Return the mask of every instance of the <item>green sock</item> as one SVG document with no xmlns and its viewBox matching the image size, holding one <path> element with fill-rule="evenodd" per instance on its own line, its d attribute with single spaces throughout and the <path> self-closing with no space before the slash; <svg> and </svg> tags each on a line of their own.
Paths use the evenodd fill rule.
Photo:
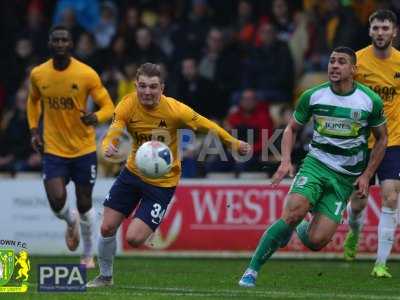
<svg viewBox="0 0 400 300">
<path fill-rule="evenodd" d="M 306 247 L 312 250 L 314 249 L 313 245 L 309 240 L 308 236 L 309 222 L 305 220 L 303 220 L 296 228 L 296 232 L 299 238 Z"/>
<path fill-rule="evenodd" d="M 270 257 L 281 245 L 281 243 L 288 239 L 291 234 L 293 230 L 290 226 L 285 223 L 282 219 L 279 219 L 266 230 L 261 238 L 257 247 L 252 257 L 249 267 L 251 269 L 258 272 L 261 267 Z"/>
</svg>

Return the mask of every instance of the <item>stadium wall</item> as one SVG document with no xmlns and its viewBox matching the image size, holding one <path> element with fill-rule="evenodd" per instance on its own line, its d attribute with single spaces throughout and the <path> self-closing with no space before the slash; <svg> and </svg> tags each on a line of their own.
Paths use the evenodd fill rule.
<svg viewBox="0 0 400 300">
<path fill-rule="evenodd" d="M 217 256 L 233 257 L 249 256 L 256 246 L 259 238 L 269 224 L 275 221 L 280 215 L 289 186 L 288 182 L 273 189 L 263 181 L 232 180 L 228 181 L 202 180 L 182 180 L 168 209 L 165 213 L 164 220 L 161 226 L 149 240 L 145 246 L 139 249 L 133 249 L 123 240 L 130 220 L 126 220 L 118 233 L 118 255 Z M 0 217 L 0 247 L 8 241 L 21 241 L 26 243 L 31 254 L 40 255 L 74 255 L 67 250 L 64 243 L 65 225 L 54 217 L 49 208 L 41 180 L 36 179 L 2 179 L 0 183 L 1 198 Z M 377 229 L 380 207 L 380 192 L 378 187 L 372 187 L 367 212 L 366 222 L 360 244 L 360 258 L 371 258 L 375 255 L 377 246 Z M 347 229 L 346 222 L 340 226 L 331 243 L 319 253 L 307 251 L 295 235 L 287 247 L 279 251 L 278 257 L 313 257 L 325 258 L 340 257 L 342 253 L 342 245 Z M 94 207 L 96 211 L 96 229 L 101 222 L 102 203 L 113 181 L 109 179 L 98 179 L 94 189 Z M 393 257 L 400 258 L 400 231 L 398 228 L 393 251 Z M 68 187 L 68 200 L 71 206 L 75 206 L 73 185 L 71 183 Z"/>
</svg>

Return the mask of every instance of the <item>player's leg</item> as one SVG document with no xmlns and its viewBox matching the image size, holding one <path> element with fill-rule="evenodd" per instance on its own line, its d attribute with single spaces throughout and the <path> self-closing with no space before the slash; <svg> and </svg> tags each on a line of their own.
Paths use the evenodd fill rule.
<svg viewBox="0 0 400 300">
<path fill-rule="evenodd" d="M 287 242 L 296 226 L 306 215 L 310 208 L 310 201 L 302 195 L 293 193 L 290 193 L 287 197 L 285 206 L 281 217 L 266 230 L 262 236 L 247 268 L 239 282 L 239 285 L 245 287 L 254 287 L 258 273 L 261 268 L 277 249 Z"/>
<path fill-rule="evenodd" d="M 65 236 L 67 247 L 73 252 L 79 245 L 79 219 L 78 214 L 70 209 L 66 199 L 67 194 L 66 190 L 66 186 L 69 176 L 68 163 L 67 159 L 48 154 L 44 154 L 43 159 L 43 173 L 44 185 L 49 203 L 53 211 L 57 217 L 63 220 L 67 223 L 67 227 Z"/>
<path fill-rule="evenodd" d="M 98 239 L 98 261 L 100 273 L 97 277 L 87 283 L 87 288 L 96 287 L 100 287 L 113 285 L 113 262 L 116 251 L 117 243 L 116 238 L 116 234 L 119 227 L 126 216 L 124 214 L 109 207 L 104 207 L 103 218 L 100 230 L 100 235 Z"/>
<path fill-rule="evenodd" d="M 312 210 L 314 216 L 311 222 L 303 220 L 299 226 L 296 229 L 298 236 L 305 246 L 314 251 L 318 251 L 328 244 L 336 231 L 338 225 L 341 224 L 343 212 L 347 205 L 347 201 L 351 196 L 353 192 L 353 183 L 356 178 L 355 176 L 342 175 L 331 170 L 325 170 L 323 177 L 324 185 L 324 191 L 321 196 L 315 204 Z"/>
<path fill-rule="evenodd" d="M 397 217 L 398 198 L 400 190 L 400 180 L 386 179 L 381 184 L 383 199 L 378 228 L 378 243 L 377 258 L 371 275 L 376 277 L 387 278 L 392 277 L 388 270 L 386 263 L 393 246 L 396 227 L 398 222 Z"/>
<path fill-rule="evenodd" d="M 101 287 L 111 285 L 113 284 L 113 262 L 117 246 L 116 235 L 117 231 L 124 218 L 128 217 L 136 207 L 139 202 L 142 195 L 136 176 L 135 176 L 126 169 L 123 169 L 112 186 L 103 204 L 104 208 L 103 216 L 100 233 L 98 240 L 98 261 L 100 273 L 96 278 L 87 283 L 87 287 Z"/>
<path fill-rule="evenodd" d="M 143 244 L 158 227 L 161 223 L 175 191 L 175 187 L 158 187 L 142 182 L 141 181 L 142 189 L 142 198 L 131 223 L 129 224 L 126 236 L 127 242 L 133 247 L 138 247 Z"/>
<path fill-rule="evenodd" d="M 302 242 L 311 250 L 318 251 L 327 245 L 331 240 L 339 224 L 320 212 L 316 212 L 313 217 L 310 223 L 304 221 L 298 226 L 296 230 L 301 238 Z M 303 233 L 298 233 L 301 231 Z"/>
<path fill-rule="evenodd" d="M 92 206 L 92 194 L 93 186 L 89 185 L 80 185 L 76 184 L 75 189 L 77 202 L 77 206 L 80 217 L 80 224 L 81 234 L 83 245 L 83 254 L 81 260 L 81 264 L 84 264 L 88 268 L 94 268 L 95 266 L 93 255 L 94 233 L 95 212 Z"/>
<path fill-rule="evenodd" d="M 306 215 L 312 206 L 317 200 L 322 192 L 321 172 L 320 167 L 321 163 L 312 158 L 307 157 L 295 178 L 289 192 L 281 218 L 266 230 L 260 240 L 256 250 L 253 255 L 250 263 L 238 284 L 245 287 L 254 287 L 258 273 L 261 267 L 272 254 L 280 247 L 284 247 L 289 241 L 294 229 Z"/>
<path fill-rule="evenodd" d="M 80 226 L 83 245 L 83 254 L 80 263 L 86 265 L 86 268 L 94 268 L 95 266 L 93 257 L 94 229 L 93 229 L 95 218 L 95 212 L 93 207 L 92 209 L 92 191 L 95 183 L 97 172 L 96 173 L 97 157 L 95 152 L 72 159 L 70 166 L 71 177 L 75 184 L 75 191 L 77 203 L 77 207 L 80 217 Z"/>
<path fill-rule="evenodd" d="M 347 206 L 347 210 L 349 230 L 346 236 L 343 247 L 344 247 L 344 256 L 345 260 L 351 261 L 355 259 L 357 253 L 358 247 L 358 243 L 365 217 L 365 208 L 367 204 L 368 197 L 360 197 L 354 192 L 350 199 L 350 202 Z"/>
</svg>

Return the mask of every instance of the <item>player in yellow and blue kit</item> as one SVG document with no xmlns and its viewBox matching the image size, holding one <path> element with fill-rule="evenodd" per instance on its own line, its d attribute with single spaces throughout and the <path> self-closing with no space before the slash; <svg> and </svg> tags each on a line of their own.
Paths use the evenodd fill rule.
<svg viewBox="0 0 400 300">
<path fill-rule="evenodd" d="M 30 77 L 30 90 L 27 109 L 29 125 L 32 136 L 32 144 L 35 149 L 43 153 L 43 178 L 45 188 L 50 205 L 57 217 L 67 222 L 66 241 L 68 248 L 72 251 L 78 247 L 79 241 L 79 222 L 81 228 L 83 243 L 83 256 L 81 262 L 88 267 L 94 267 L 92 242 L 94 214 L 92 207 L 92 189 L 96 179 L 96 171 L 97 163 L 96 154 L 95 125 L 99 122 L 103 122 L 111 118 L 114 107 L 107 90 L 103 86 L 97 73 L 90 67 L 72 57 L 70 53 L 73 45 L 70 32 L 64 26 L 56 26 L 51 29 L 49 36 L 49 47 L 52 52 L 52 58 L 32 70 Z M 79 215 L 69 209 L 66 199 L 66 186 L 70 180 L 74 181 L 76 190 L 77 206 Z M 87 100 L 89 95 L 100 108 L 97 112 L 86 112 Z M 41 116 L 43 121 L 43 137 L 39 131 L 39 120 Z"/>
<path fill-rule="evenodd" d="M 88 283 L 87 287 L 101 287 L 113 284 L 112 276 L 113 272 L 112 266 L 116 248 L 116 233 L 122 221 L 135 210 L 133 217 L 127 231 L 127 240 L 131 246 L 137 247 L 144 243 L 160 224 L 180 178 L 181 170 L 180 159 L 178 155 L 178 129 L 187 128 L 201 132 L 213 131 L 228 147 L 238 150 L 238 154 L 248 154 L 251 150 L 250 145 L 233 137 L 213 122 L 200 115 L 184 104 L 172 98 L 163 95 L 164 83 L 159 66 L 151 63 L 145 63 L 138 69 L 136 79 L 137 91 L 123 98 L 116 108 L 113 122 L 103 142 L 104 151 L 106 156 L 111 157 L 118 154 L 118 147 L 114 146 L 114 141 L 121 133 L 126 128 L 133 138 L 132 149 L 125 167 L 114 183 L 104 203 L 104 211 L 98 247 L 98 256 L 100 275 Z M 170 172 L 158 179 L 150 179 L 141 175 L 135 164 L 135 153 L 141 144 L 152 139 L 164 141 L 170 148 L 174 158 Z"/>
<path fill-rule="evenodd" d="M 369 33 L 372 40 L 372 45 L 357 51 L 357 70 L 355 79 L 369 87 L 382 97 L 384 107 L 384 111 L 387 118 L 388 144 L 385 155 L 377 171 L 378 177 L 382 191 L 383 199 L 378 228 L 378 246 L 376 262 L 371 275 L 383 278 L 391 276 L 386 265 L 386 261 L 390 254 L 394 240 L 394 236 L 398 220 L 398 198 L 400 190 L 400 52 L 392 46 L 392 42 L 397 33 L 397 16 L 390 10 L 378 10 L 369 17 L 370 26 Z M 353 260 L 356 254 L 359 236 L 364 218 L 364 209 L 367 203 L 367 197 L 360 199 L 352 199 L 351 204 L 348 208 L 349 222 L 350 229 L 344 244 L 344 255 L 347 260 Z M 373 147 L 375 140 L 371 137 L 368 144 L 369 150 Z"/>
</svg>

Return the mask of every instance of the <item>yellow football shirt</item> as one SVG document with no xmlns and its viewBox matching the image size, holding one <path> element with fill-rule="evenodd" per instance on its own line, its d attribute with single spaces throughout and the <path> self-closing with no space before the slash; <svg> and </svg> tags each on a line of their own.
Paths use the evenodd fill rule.
<svg viewBox="0 0 400 300">
<path fill-rule="evenodd" d="M 140 177 L 144 182 L 161 187 L 172 187 L 177 185 L 180 177 L 181 171 L 180 157 L 178 157 L 178 130 L 186 128 L 205 133 L 211 131 L 217 135 L 225 145 L 237 149 L 240 142 L 215 123 L 200 115 L 186 105 L 172 98 L 162 95 L 159 104 L 153 109 L 149 110 L 144 107 L 139 101 L 136 93 L 132 93 L 125 96 L 116 107 L 113 121 L 103 141 L 103 151 L 105 151 L 109 145 L 110 141 L 117 137 L 121 134 L 122 130 L 126 129 L 133 139 L 132 142 L 132 150 L 127 160 L 126 167 L 133 173 Z M 169 173 L 158 179 L 152 179 L 144 177 L 137 168 L 135 164 L 135 154 L 139 146 L 145 142 L 152 140 L 158 140 L 163 142 L 170 147 L 173 157 L 172 167 Z"/>
<path fill-rule="evenodd" d="M 53 60 L 51 59 L 33 69 L 30 76 L 30 90 L 27 108 L 29 127 L 37 129 L 41 113 L 43 116 L 43 130 L 44 152 L 47 153 L 69 158 L 81 156 L 96 151 L 95 130 L 93 126 L 88 126 L 83 123 L 80 118 L 86 110 L 88 96 L 90 95 L 95 103 L 101 108 L 95 112 L 99 122 L 103 122 L 111 118 L 114 108 L 112 101 L 106 89 L 104 88 L 98 75 L 92 68 L 81 62 L 71 57 L 71 62 L 65 70 L 59 71 L 53 67 Z"/>
<path fill-rule="evenodd" d="M 394 48 L 391 49 L 391 55 L 386 59 L 380 59 L 374 56 L 372 45 L 360 50 L 356 52 L 357 58 L 357 71 L 355 79 L 368 86 L 378 94 L 379 94 L 383 101 L 384 105 L 384 112 L 387 118 L 388 140 L 388 146 L 396 146 L 400 145 L 400 52 Z M 368 145 L 371 149 L 374 143 L 374 139 L 371 134 Z"/>
</svg>

